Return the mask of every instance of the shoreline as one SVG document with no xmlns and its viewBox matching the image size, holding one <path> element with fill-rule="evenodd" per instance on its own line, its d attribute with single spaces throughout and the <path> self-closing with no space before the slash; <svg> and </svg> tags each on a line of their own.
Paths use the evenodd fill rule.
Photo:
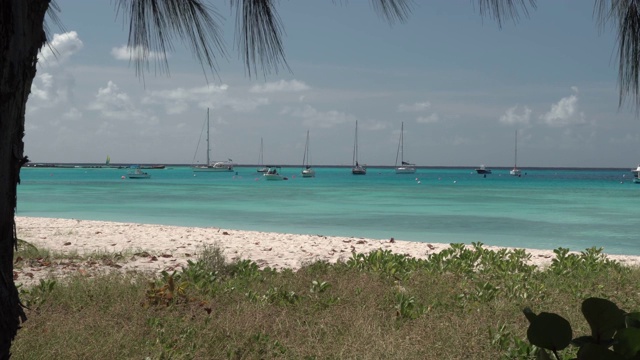
<svg viewBox="0 0 640 360">
<path fill-rule="evenodd" d="M 191 167 L 195 164 L 156 163 L 109 163 L 111 164 L 84 162 L 76 163 L 54 162 L 39 162 L 31 161 L 22 167 L 25 168 L 47 168 L 70 169 L 76 168 L 89 169 L 127 169 L 134 165 L 139 165 L 147 167 L 156 167 L 152 169 L 161 169 L 180 167 Z M 519 169 L 528 171 L 535 170 L 596 170 L 594 171 L 602 170 L 630 172 L 634 169 L 626 166 L 616 167 L 573 167 L 561 166 L 557 167 L 541 166 L 527 166 L 529 167 Z M 447 169 L 474 170 L 478 165 L 416 165 L 416 169 Z M 350 169 L 353 165 L 343 165 L 339 164 L 331 165 L 326 164 L 324 165 L 313 165 L 314 168 L 339 168 Z M 264 166 L 260 164 L 240 164 L 234 166 L 235 168 L 246 169 L 253 169 Z M 381 164 L 375 165 L 368 164 L 367 168 L 386 169 L 395 169 L 394 165 L 385 165 Z M 504 170 L 508 171 L 513 168 L 512 164 L 502 166 L 492 166 L 491 169 Z M 287 164 L 275 165 L 274 166 L 285 168 L 300 168 L 300 164 Z M 164 165 L 164 168 L 159 167 Z"/>
<path fill-rule="evenodd" d="M 36 246 L 57 253 L 70 254 L 131 253 L 131 257 L 115 264 L 99 264 L 95 261 L 78 264 L 63 263 L 56 266 L 24 266 L 14 272 L 14 282 L 28 286 L 37 284 L 39 280 L 52 276 L 56 278 L 76 273 L 89 275 L 93 272 L 110 270 L 151 272 L 172 271 L 187 265 L 188 260 L 195 261 L 201 248 L 217 244 L 228 262 L 247 258 L 254 261 L 262 268 L 269 267 L 280 270 L 286 268 L 296 270 L 310 262 L 321 260 L 333 263 L 351 258 L 352 252 L 367 253 L 380 249 L 424 259 L 449 247 L 449 244 L 405 241 L 398 239 L 375 240 L 366 238 L 292 234 L 237 230 L 212 227 L 190 227 L 84 220 L 16 216 L 16 226 L 18 238 Z M 531 264 L 538 266 L 547 266 L 555 256 L 552 250 L 525 249 L 531 256 Z M 640 266 L 640 256 L 626 255 L 606 255 L 611 259 L 629 266 Z M 483 247 L 492 250 L 516 248 L 483 245 Z"/>
</svg>

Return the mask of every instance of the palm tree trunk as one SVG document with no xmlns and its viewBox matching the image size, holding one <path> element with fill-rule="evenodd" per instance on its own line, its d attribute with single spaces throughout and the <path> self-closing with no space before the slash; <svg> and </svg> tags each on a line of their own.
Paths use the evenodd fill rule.
<svg viewBox="0 0 640 360">
<path fill-rule="evenodd" d="M 10 347 L 20 325 L 26 318 L 20 303 L 17 290 L 13 278 L 13 256 L 16 243 L 15 215 L 20 169 L 28 160 L 23 153 L 25 147 L 23 142 L 26 105 L 32 82 L 35 77 L 38 51 L 46 42 L 44 27 L 44 17 L 51 0 L 0 0 L 0 359 L 10 358 Z"/>
</svg>

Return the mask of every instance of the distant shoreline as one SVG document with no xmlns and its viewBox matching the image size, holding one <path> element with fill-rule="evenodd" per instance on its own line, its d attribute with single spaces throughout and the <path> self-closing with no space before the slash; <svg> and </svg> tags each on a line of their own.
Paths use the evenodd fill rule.
<svg viewBox="0 0 640 360">
<path fill-rule="evenodd" d="M 139 165 L 144 168 L 151 169 L 161 169 L 173 167 L 186 167 L 195 166 L 192 164 L 170 164 L 148 163 L 117 163 L 107 165 L 103 163 L 55 163 L 31 162 L 23 166 L 29 168 L 90 168 L 119 169 L 128 168 L 134 165 Z M 529 167 L 522 167 L 521 170 L 559 170 L 582 171 L 596 170 L 609 171 L 632 171 L 631 167 L 538 167 L 533 166 Z M 416 165 L 416 169 L 476 169 L 477 165 L 463 166 L 422 166 Z M 351 165 L 314 165 L 313 168 L 351 168 Z M 394 165 L 365 165 L 369 168 L 388 169 L 395 169 Z M 282 165 L 273 165 L 274 167 L 291 168 L 300 168 L 301 164 L 286 164 Z M 264 165 L 252 164 L 244 164 L 234 166 L 240 168 L 245 168 L 260 167 Z M 495 166 L 490 168 L 494 170 L 510 170 L 513 166 Z"/>
</svg>

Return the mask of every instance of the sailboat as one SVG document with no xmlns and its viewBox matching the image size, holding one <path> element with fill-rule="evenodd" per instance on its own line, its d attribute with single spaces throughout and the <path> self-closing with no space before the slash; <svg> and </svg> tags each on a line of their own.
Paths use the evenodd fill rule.
<svg viewBox="0 0 640 360">
<path fill-rule="evenodd" d="M 267 171 L 263 173 L 263 177 L 267 180 L 289 180 L 278 172 L 279 167 L 270 166 Z"/>
<path fill-rule="evenodd" d="M 261 142 L 259 160 L 259 166 L 256 171 L 260 173 L 266 173 L 269 169 L 269 167 L 268 166 L 264 166 L 263 157 L 263 140 L 261 137 Z"/>
<path fill-rule="evenodd" d="M 515 132 L 515 149 L 514 164 L 514 168 L 510 171 L 510 175 L 520 177 L 521 175 L 521 170 L 517 168 L 517 129 Z"/>
<path fill-rule="evenodd" d="M 110 165 L 110 157 L 108 154 L 105 162 L 105 165 L 108 166 Z"/>
<path fill-rule="evenodd" d="M 193 166 L 193 172 L 229 172 L 233 171 L 234 164 L 230 158 L 228 161 L 223 161 L 211 162 L 210 157 L 210 137 L 209 114 L 209 108 L 207 108 L 207 116 L 206 120 L 207 130 L 207 139 L 206 165 L 199 165 Z"/>
<path fill-rule="evenodd" d="M 395 165 L 396 167 L 396 174 L 412 174 L 416 172 L 415 164 L 413 164 L 404 161 L 403 156 L 403 133 L 404 135 L 403 126 L 403 121 L 401 125 L 401 130 Z M 400 158 L 400 166 L 398 166 L 398 158 Z"/>
<path fill-rule="evenodd" d="M 353 155 L 353 161 L 352 174 L 355 175 L 365 175 L 366 173 L 366 166 L 359 165 L 358 158 L 358 124 L 356 119 L 355 136 Z"/>
<path fill-rule="evenodd" d="M 633 182 L 636 183 L 640 183 L 640 165 L 637 165 L 639 166 L 635 169 L 632 169 L 631 171 L 633 175 Z"/>
<path fill-rule="evenodd" d="M 148 179 L 152 176 L 146 172 L 142 171 L 141 166 L 139 165 L 133 165 L 129 168 L 131 169 L 126 175 L 127 178 L 132 179 Z"/>
<path fill-rule="evenodd" d="M 309 129 L 307 132 L 307 136 L 306 140 L 305 149 L 303 157 L 303 165 L 302 176 L 306 178 L 313 177 L 315 177 L 315 170 L 311 168 L 310 164 L 309 153 Z"/>
</svg>

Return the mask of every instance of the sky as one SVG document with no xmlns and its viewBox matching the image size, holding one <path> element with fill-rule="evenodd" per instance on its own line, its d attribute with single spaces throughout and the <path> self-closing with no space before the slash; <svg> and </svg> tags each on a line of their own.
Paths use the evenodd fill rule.
<svg viewBox="0 0 640 360">
<path fill-rule="evenodd" d="M 480 17 L 476 1 L 460 0 L 415 1 L 409 21 L 390 25 L 375 12 L 369 1 L 340 2 L 311 0 L 279 1 L 277 10 L 284 26 L 284 47 L 289 69 L 249 76 L 235 45 L 235 18 L 226 1 L 211 2 L 219 12 L 227 53 L 218 57 L 216 76 L 206 71 L 178 39 L 168 54 L 169 74 L 158 73 L 152 60 L 144 79 L 137 77 L 127 49 L 128 25 L 110 1 L 57 0 L 63 27 L 50 23 L 50 45 L 42 49 L 26 112 L 25 152 L 32 162 L 103 163 L 108 155 L 113 163 L 172 164 L 204 163 L 206 158 L 203 127 L 210 109 L 211 159 L 230 159 L 239 164 L 258 164 L 262 138 L 264 163 L 279 165 L 301 165 L 308 130 L 310 135 L 310 158 L 313 165 L 352 165 L 356 120 L 358 124 L 359 162 L 370 165 L 395 165 L 401 126 L 404 122 L 404 160 L 423 166 L 513 167 L 517 130 L 519 167 L 606 167 L 635 168 L 640 162 L 640 119 L 630 106 L 618 107 L 616 35 L 610 28 L 599 29 L 593 17 L 593 1 L 541 0 L 528 18 L 498 26 L 493 20 Z"/>
</svg>

